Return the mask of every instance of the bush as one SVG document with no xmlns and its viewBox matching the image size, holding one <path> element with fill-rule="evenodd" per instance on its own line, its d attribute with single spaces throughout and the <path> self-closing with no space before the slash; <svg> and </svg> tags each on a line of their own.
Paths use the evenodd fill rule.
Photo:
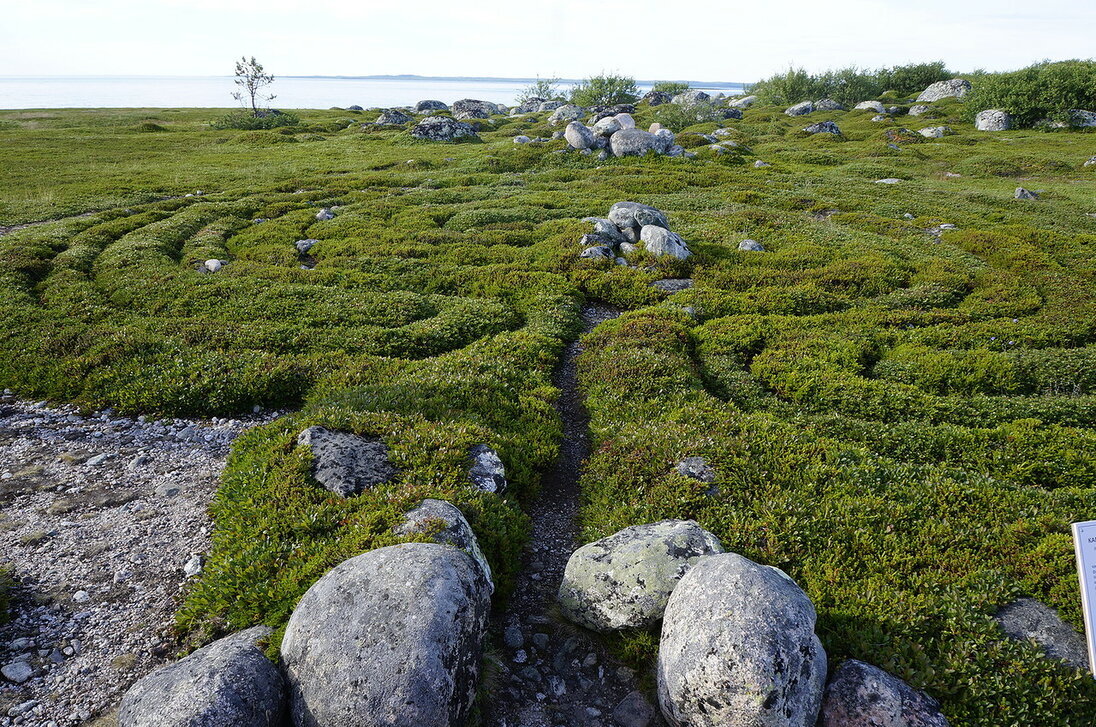
<svg viewBox="0 0 1096 727">
<path fill-rule="evenodd" d="M 977 112 L 986 109 L 1002 109 L 1011 114 L 1020 126 L 1032 126 L 1044 119 L 1068 121 L 1070 109 L 1096 110 L 1096 60 L 1070 60 L 1058 62 L 1042 62 L 1014 72 L 986 74 L 978 78 L 966 100 L 966 114 L 971 120 Z"/>
<path fill-rule="evenodd" d="M 635 103 L 639 98 L 638 89 L 634 78 L 628 76 L 604 74 L 585 79 L 570 90 L 570 102 L 583 107 Z"/>
<path fill-rule="evenodd" d="M 688 91 L 691 85 L 687 82 L 661 81 L 653 85 L 652 91 L 664 93 L 668 94 L 672 96 Z"/>
<path fill-rule="evenodd" d="M 751 89 L 751 93 L 757 94 L 763 101 L 776 104 L 791 104 L 809 100 L 830 98 L 843 104 L 850 105 L 865 100 L 877 98 L 892 90 L 902 97 L 918 93 L 931 83 L 951 78 L 952 74 L 941 61 L 936 62 L 867 70 L 852 66 L 813 75 L 801 68 L 789 70 L 759 82 Z"/>
<path fill-rule="evenodd" d="M 276 111 L 263 111 L 257 116 L 248 111 L 240 110 L 225 115 L 211 122 L 211 128 L 219 129 L 263 130 L 284 127 L 295 126 L 300 123 L 299 117 L 292 113 Z"/>
<path fill-rule="evenodd" d="M 679 131 L 696 124 L 724 120 L 723 110 L 711 103 L 701 102 L 694 105 L 663 104 L 657 107 L 654 112 L 655 120 L 673 131 Z"/>
<path fill-rule="evenodd" d="M 539 98 L 549 100 L 564 100 L 564 96 L 558 86 L 559 79 L 554 77 L 542 79 L 538 77 L 536 81 L 522 89 L 519 93 L 516 100 L 519 105 L 533 98 Z"/>
</svg>

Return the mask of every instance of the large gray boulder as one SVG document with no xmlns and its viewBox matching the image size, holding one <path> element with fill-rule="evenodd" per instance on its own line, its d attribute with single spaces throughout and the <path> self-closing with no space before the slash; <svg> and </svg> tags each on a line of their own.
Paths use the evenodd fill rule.
<svg viewBox="0 0 1096 727">
<path fill-rule="evenodd" d="M 533 113 L 538 111 L 542 103 L 546 102 L 547 99 L 540 97 L 530 97 L 519 104 L 510 112 L 513 115 Z"/>
<path fill-rule="evenodd" d="M 1086 670 L 1089 668 L 1086 642 L 1084 636 L 1063 620 L 1055 610 L 1032 598 L 1020 598 L 1001 609 L 995 617 L 1002 630 L 1011 638 L 1021 641 L 1035 641 L 1048 657 L 1059 660 L 1073 668 Z"/>
<path fill-rule="evenodd" d="M 1012 117 L 1008 112 L 996 109 L 980 111 L 975 118 L 975 129 L 982 131 L 1002 131 L 1011 129 L 1013 124 Z"/>
<path fill-rule="evenodd" d="M 669 223 L 664 213 L 656 208 L 639 203 L 628 201 L 623 201 L 614 204 L 610 209 L 608 219 L 622 231 L 631 228 L 638 229 L 648 225 L 655 225 L 669 229 Z"/>
<path fill-rule="evenodd" d="M 405 514 L 403 522 L 394 528 L 395 534 L 402 536 L 412 536 L 430 534 L 434 543 L 456 547 L 468 553 L 482 569 L 493 591 L 493 578 L 489 564 L 478 544 L 478 540 L 462 512 L 449 502 L 435 499 L 425 499 L 420 505 Z"/>
<path fill-rule="evenodd" d="M 582 222 L 588 222 L 594 224 L 594 235 L 609 244 L 614 245 L 626 242 L 628 241 L 613 222 L 608 219 L 592 217 L 582 218 Z"/>
<path fill-rule="evenodd" d="M 728 101 L 728 106 L 732 108 L 742 109 L 746 109 L 755 104 L 759 100 L 757 95 L 748 95 L 748 96 L 737 98 L 733 98 Z"/>
<path fill-rule="evenodd" d="M 585 109 L 579 106 L 571 104 L 565 104 L 555 109 L 547 121 L 551 125 L 557 125 L 561 123 L 567 123 L 579 120 L 585 115 Z"/>
<path fill-rule="evenodd" d="M 1078 109 L 1072 109 L 1068 110 L 1069 118 L 1068 126 L 1075 128 L 1085 128 L 1096 127 L 1096 112 Z"/>
<path fill-rule="evenodd" d="M 831 121 L 825 121 L 809 125 L 802 130 L 810 134 L 826 133 L 836 135 L 841 135 L 841 131 L 835 122 Z"/>
<path fill-rule="evenodd" d="M 415 114 L 421 114 L 433 111 L 448 111 L 449 109 L 448 105 L 443 102 L 436 100 L 422 100 L 417 102 L 414 108 Z"/>
<path fill-rule="evenodd" d="M 615 133 L 619 131 L 623 128 L 621 124 L 615 116 L 608 116 L 597 121 L 593 126 L 593 131 L 595 135 L 606 137 L 610 137 Z"/>
<path fill-rule="evenodd" d="M 359 727 L 366 724 L 390 727 L 449 727 L 463 724 L 475 696 L 482 642 L 490 604 L 490 588 L 482 571 L 470 556 L 455 548 L 429 543 L 409 543 L 377 549 L 344 561 L 318 580 L 303 596 L 289 620 L 281 646 L 294 727 Z"/>
<path fill-rule="evenodd" d="M 680 580 L 665 609 L 657 665 L 658 697 L 663 714 L 674 727 L 813 727 L 817 718 L 826 677 L 826 654 L 814 631 L 816 613 L 809 599 L 789 577 L 775 568 L 759 565 L 738 554 L 724 553 L 700 559 Z"/>
<path fill-rule="evenodd" d="M 938 126 L 934 127 L 931 127 L 920 129 L 918 133 L 922 136 L 928 138 L 941 138 L 952 133 L 951 127 L 946 126 Z"/>
<path fill-rule="evenodd" d="M 554 100 L 546 100 L 539 105 L 537 111 L 541 113 L 554 111 L 560 108 L 564 105 L 564 101 Z"/>
<path fill-rule="evenodd" d="M 673 98 L 670 94 L 660 91 L 650 90 L 640 100 L 648 102 L 649 106 L 656 106 L 671 103 Z"/>
<path fill-rule="evenodd" d="M 414 120 L 412 116 L 396 109 L 385 109 L 379 116 L 375 122 L 378 125 L 404 125 Z"/>
<path fill-rule="evenodd" d="M 882 114 L 885 110 L 883 104 L 878 101 L 864 101 L 855 105 L 854 110 L 871 110 L 878 114 Z"/>
<path fill-rule="evenodd" d="M 564 137 L 568 143 L 572 148 L 581 150 L 593 147 L 595 139 L 594 133 L 587 127 L 579 121 L 571 121 L 567 126 L 564 132 Z"/>
<path fill-rule="evenodd" d="M 472 447 L 469 454 L 471 462 L 469 472 L 469 480 L 479 490 L 500 494 L 506 491 L 507 485 L 504 464 L 496 451 L 483 444 Z"/>
<path fill-rule="evenodd" d="M 814 111 L 814 105 L 812 101 L 805 101 L 791 106 L 784 111 L 785 114 L 791 116 L 798 116 L 810 114 Z"/>
<path fill-rule="evenodd" d="M 846 108 L 841 104 L 831 99 L 828 98 L 819 100 L 814 103 L 814 111 L 842 111 Z"/>
<path fill-rule="evenodd" d="M 674 96 L 671 103 L 687 106 L 694 106 L 708 101 L 712 98 L 708 93 L 694 89 L 690 89 Z"/>
<path fill-rule="evenodd" d="M 314 425 L 301 432 L 297 440 L 298 445 L 309 447 L 313 456 L 312 473 L 315 480 L 326 489 L 343 497 L 350 497 L 392 479 L 397 473 L 389 461 L 387 447 L 380 439 L 366 438 L 350 433 L 331 430 Z"/>
<path fill-rule="evenodd" d="M 971 89 L 971 83 L 963 79 L 951 79 L 948 80 L 936 82 L 928 86 L 916 99 L 917 102 L 932 102 L 947 98 L 953 97 L 961 99 L 967 95 Z"/>
<path fill-rule="evenodd" d="M 661 226 L 653 225 L 644 225 L 640 232 L 640 239 L 645 245 L 646 251 L 655 256 L 667 255 L 680 259 L 686 259 L 692 254 L 684 240 L 678 235 Z"/>
<path fill-rule="evenodd" d="M 433 141 L 453 141 L 464 138 L 479 138 L 474 128 L 468 124 L 447 116 L 430 116 L 423 119 L 411 129 L 410 134 L 416 138 Z"/>
<path fill-rule="evenodd" d="M 624 129 L 612 134 L 609 140 L 612 153 L 617 157 L 632 156 L 643 156 L 650 152 L 664 153 L 672 143 L 666 144 L 661 136 L 638 129 Z"/>
<path fill-rule="evenodd" d="M 930 696 L 914 689 L 904 682 L 879 668 L 857 660 L 847 660 L 834 673 L 824 694 L 818 727 L 949 727 L 946 718 L 941 714 L 939 703 Z"/>
<path fill-rule="evenodd" d="M 693 521 L 669 520 L 630 527 L 577 549 L 568 560 L 558 596 L 564 615 L 574 622 L 600 632 L 650 626 L 661 618 L 671 593 L 683 575 L 702 557 L 724 551 L 718 539 Z"/>
<path fill-rule="evenodd" d="M 477 118 L 484 119 L 488 118 L 492 115 L 501 114 L 501 109 L 497 104 L 480 100 L 470 99 L 461 99 L 453 103 L 451 109 L 455 117 L 459 119 Z"/>
<path fill-rule="evenodd" d="M 268 637 L 272 631 L 267 627 L 257 626 L 213 642 L 178 661 L 155 671 L 135 683 L 123 697 L 118 716 L 118 727 L 257 727 L 282 725 L 285 711 L 285 692 L 283 679 L 278 669 L 255 644 Z"/>
</svg>

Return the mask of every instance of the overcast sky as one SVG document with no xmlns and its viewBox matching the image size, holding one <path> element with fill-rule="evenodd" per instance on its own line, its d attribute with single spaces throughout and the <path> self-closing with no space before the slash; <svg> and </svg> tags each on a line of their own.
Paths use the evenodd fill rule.
<svg viewBox="0 0 1096 727">
<path fill-rule="evenodd" d="M 539 0 L 213 0 L 13 0 L 5 4 L 0 32 L 0 75 L 142 74 L 147 75 L 231 75 L 235 57 L 254 54 L 274 75 L 352 75 L 401 74 L 518 77 L 544 76 L 579 77 L 612 70 L 643 79 L 682 79 L 716 81 L 753 81 L 794 64 L 814 71 L 852 64 L 870 67 L 942 59 L 954 70 L 1017 68 L 1042 59 L 1088 58 L 1095 53 L 1096 3 L 1089 0 L 765 0 L 742 3 L 710 0 Z"/>
</svg>

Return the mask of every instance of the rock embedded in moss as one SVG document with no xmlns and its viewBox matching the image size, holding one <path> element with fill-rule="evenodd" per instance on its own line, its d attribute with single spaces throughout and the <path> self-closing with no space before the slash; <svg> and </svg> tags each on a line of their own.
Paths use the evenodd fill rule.
<svg viewBox="0 0 1096 727">
<path fill-rule="evenodd" d="M 422 114 L 434 111 L 448 111 L 449 109 L 448 105 L 443 102 L 436 100 L 422 100 L 417 102 L 414 108 L 415 114 Z"/>
<path fill-rule="evenodd" d="M 879 114 L 884 113 L 884 107 L 882 103 L 878 101 L 864 101 L 855 105 L 854 110 L 872 110 Z"/>
<path fill-rule="evenodd" d="M 579 121 L 585 114 L 585 109 L 579 106 L 571 104 L 564 104 L 554 110 L 548 120 L 549 125 L 556 125 L 566 122 Z"/>
<path fill-rule="evenodd" d="M 817 718 L 826 678 L 826 654 L 814 630 L 817 613 L 807 595 L 783 572 L 732 552 L 703 557 L 683 576 L 670 597 L 664 615 L 657 664 L 658 697 L 662 712 L 672 726 L 719 727 L 726 725 L 779 725 L 783 727 L 814 727 Z"/>
<path fill-rule="evenodd" d="M 824 694 L 818 727 L 878 727 L 882 725 L 889 727 L 948 727 L 948 721 L 940 711 L 940 704 L 932 697 L 911 687 L 905 682 L 879 668 L 861 661 L 851 659 L 844 662 L 832 676 Z"/>
<path fill-rule="evenodd" d="M 1047 656 L 1060 661 L 1075 669 L 1089 670 L 1087 647 L 1084 637 L 1061 618 L 1055 610 L 1032 598 L 1020 598 L 1007 605 L 996 614 L 995 618 L 1006 635 L 1013 639 L 1026 642 L 1035 641 Z"/>
<path fill-rule="evenodd" d="M 431 116 L 423 119 L 410 131 L 411 135 L 420 139 L 434 141 L 453 141 L 465 138 L 478 138 L 476 131 L 471 125 L 447 116 Z"/>
<path fill-rule="evenodd" d="M 974 124 L 976 129 L 980 131 L 999 131 L 1010 130 L 1013 126 L 1013 120 L 1011 114 L 1005 111 L 997 109 L 982 110 L 976 115 Z"/>
<path fill-rule="evenodd" d="M 577 549 L 569 558 L 559 590 L 559 601 L 565 616 L 572 621 L 597 631 L 607 631 L 650 626 L 660 618 L 672 591 L 680 579 L 700 558 L 724 551 L 718 539 L 691 520 L 669 520 L 630 527 Z"/>
<path fill-rule="evenodd" d="M 470 451 L 471 465 L 469 471 L 469 479 L 476 488 L 483 491 L 501 494 L 506 491 L 508 483 L 505 474 L 505 466 L 497 452 L 486 445 L 481 444 L 473 447 Z"/>
<path fill-rule="evenodd" d="M 687 245 L 679 235 L 662 227 L 651 225 L 646 225 L 641 229 L 640 237 L 648 253 L 657 256 L 667 255 L 679 259 L 685 259 L 693 255 Z"/>
<path fill-rule="evenodd" d="M 385 109 L 379 116 L 375 122 L 376 125 L 404 125 L 414 120 L 412 116 L 396 109 Z"/>
<path fill-rule="evenodd" d="M 362 437 L 351 433 L 330 430 L 319 426 L 313 426 L 302 431 L 297 440 L 298 445 L 309 447 L 313 458 L 312 473 L 315 480 L 326 489 L 345 498 L 356 495 L 379 484 L 387 482 L 395 477 L 396 471 L 389 461 L 387 447 L 381 440 Z"/>
<path fill-rule="evenodd" d="M 628 228 L 638 229 L 646 225 L 654 225 L 669 229 L 669 223 L 664 213 L 656 208 L 648 205 L 629 201 L 622 201 L 614 204 L 611 208 L 608 216 L 609 220 L 619 228 L 622 232 Z"/>
<path fill-rule="evenodd" d="M 810 114 L 814 111 L 814 105 L 812 101 L 805 101 L 793 105 L 785 109 L 784 113 L 789 116 L 798 116 Z"/>
<path fill-rule="evenodd" d="M 834 121 L 825 121 L 809 125 L 802 130 L 810 134 L 826 133 L 836 135 L 841 135 L 840 129 Z"/>
</svg>

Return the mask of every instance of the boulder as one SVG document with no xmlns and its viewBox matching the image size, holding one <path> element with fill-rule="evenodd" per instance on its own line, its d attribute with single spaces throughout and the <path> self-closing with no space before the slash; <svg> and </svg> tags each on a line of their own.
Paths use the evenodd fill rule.
<svg viewBox="0 0 1096 727">
<path fill-rule="evenodd" d="M 753 164 L 754 168 L 762 168 L 771 166 L 770 164 L 761 160 L 756 160 Z"/>
<path fill-rule="evenodd" d="M 422 114 L 434 111 L 448 111 L 449 109 L 448 105 L 438 100 L 422 100 L 417 102 L 414 108 L 415 114 Z"/>
<path fill-rule="evenodd" d="M 607 116 L 615 116 L 622 113 L 635 114 L 635 106 L 632 104 L 618 104 L 611 106 L 599 106 L 591 108 L 592 114 L 589 120 L 590 125 L 595 123 L 599 120 Z"/>
<path fill-rule="evenodd" d="M 571 147 L 577 149 L 586 149 L 591 148 L 594 144 L 594 133 L 579 121 L 571 121 L 567 126 L 564 132 L 564 137 Z"/>
<path fill-rule="evenodd" d="M 864 101 L 857 104 L 854 108 L 856 110 L 871 110 L 878 114 L 882 114 L 885 110 L 882 103 L 878 101 Z"/>
<path fill-rule="evenodd" d="M 809 125 L 802 130 L 810 134 L 827 133 L 837 135 L 841 135 L 841 131 L 835 122 L 831 121 L 825 121 Z"/>
<path fill-rule="evenodd" d="M 332 209 L 328 208 L 322 208 L 315 216 L 316 221 L 328 221 L 334 219 L 335 215 Z"/>
<path fill-rule="evenodd" d="M 319 243 L 319 240 L 313 239 L 309 239 L 299 240 L 295 243 L 295 247 L 299 254 L 307 254 L 315 245 Z"/>
<path fill-rule="evenodd" d="M 1022 641 L 1035 641 L 1048 657 L 1061 661 L 1075 669 L 1089 669 L 1086 640 L 1083 636 L 1061 618 L 1055 610 L 1034 599 L 1028 598 L 1020 598 L 1004 607 L 996 614 L 995 619 L 1008 637 Z"/>
<path fill-rule="evenodd" d="M 975 129 L 982 131 L 1002 131 L 1011 129 L 1013 124 L 1011 115 L 1005 111 L 994 109 L 980 111 L 975 118 Z"/>
<path fill-rule="evenodd" d="M 548 120 L 549 125 L 557 125 L 561 123 L 566 123 L 579 120 L 585 115 L 585 111 L 582 107 L 570 104 L 565 104 L 554 110 Z"/>
<path fill-rule="evenodd" d="M 608 116 L 597 121 L 593 126 L 593 131 L 595 135 L 606 137 L 610 137 L 616 132 L 621 130 L 622 126 L 615 116 Z"/>
<path fill-rule="evenodd" d="M 352 111 L 359 111 L 359 112 L 364 110 L 362 106 L 355 104 L 354 104 L 347 107 L 347 110 Z"/>
<path fill-rule="evenodd" d="M 633 128 L 620 130 L 610 137 L 610 147 L 613 154 L 618 157 L 631 156 L 643 156 L 650 152 L 663 153 L 670 147 L 659 136 L 648 132 Z"/>
<path fill-rule="evenodd" d="M 789 107 L 783 112 L 787 115 L 792 116 L 798 116 L 810 114 L 814 111 L 814 104 L 810 101 L 805 101 Z"/>
<path fill-rule="evenodd" d="M 1068 110 L 1069 118 L 1069 126 L 1075 128 L 1085 128 L 1096 127 L 1096 112 L 1086 110 L 1074 109 Z"/>
<path fill-rule="evenodd" d="M 563 106 L 565 102 L 556 100 L 548 100 L 541 103 L 537 109 L 537 112 L 543 113 L 557 110 Z"/>
<path fill-rule="evenodd" d="M 680 236 L 664 227 L 653 225 L 644 225 L 640 232 L 640 239 L 645 245 L 646 251 L 655 256 L 667 255 L 679 259 L 686 259 L 692 254 L 687 245 Z"/>
<path fill-rule="evenodd" d="M 689 106 L 694 106 L 704 102 L 708 102 L 712 97 L 705 92 L 695 89 L 691 89 L 674 96 L 671 101 L 675 104 Z"/>
<path fill-rule="evenodd" d="M 594 235 L 604 240 L 609 244 L 619 244 L 627 241 L 615 224 L 611 220 L 600 218 L 588 217 L 581 220 L 587 222 L 594 224 Z"/>
<path fill-rule="evenodd" d="M 726 108 L 721 110 L 720 115 L 725 119 L 732 119 L 739 120 L 743 118 L 743 110 L 736 108 Z"/>
<path fill-rule="evenodd" d="M 908 114 L 912 116 L 919 116 L 929 112 L 931 109 L 928 105 L 919 104 L 910 107 Z"/>
<path fill-rule="evenodd" d="M 620 124 L 620 129 L 632 129 L 636 128 L 634 117 L 628 113 L 616 114 L 613 118 Z"/>
<path fill-rule="evenodd" d="M 653 90 L 646 93 L 641 100 L 646 101 L 651 106 L 656 106 L 664 104 L 671 103 L 673 99 L 670 94 L 663 92 Z"/>
<path fill-rule="evenodd" d="M 615 255 L 612 248 L 606 245 L 601 244 L 587 247 L 580 253 L 580 258 L 589 259 L 614 259 Z"/>
<path fill-rule="evenodd" d="M 513 137 L 512 141 L 516 144 L 527 144 L 532 141 L 529 136 L 523 135 L 520 135 Z"/>
<path fill-rule="evenodd" d="M 613 710 L 612 717 L 618 727 L 648 727 L 653 724 L 655 717 L 655 710 L 642 692 L 638 691 L 633 691 L 623 698 Z"/>
<path fill-rule="evenodd" d="M 501 108 L 496 104 L 484 101 L 471 99 L 462 99 L 453 103 L 451 108 L 453 113 L 458 119 L 465 118 L 479 118 L 483 119 L 501 113 Z"/>
<path fill-rule="evenodd" d="M 401 111 L 393 109 L 385 109 L 379 116 L 375 122 L 378 125 L 404 125 L 414 120 L 413 117 Z"/>
<path fill-rule="evenodd" d="M 546 103 L 547 99 L 539 97 L 530 97 L 522 102 L 512 110 L 511 114 L 522 114 L 533 113 L 538 111 L 542 103 Z"/>
<path fill-rule="evenodd" d="M 600 632 L 650 626 L 661 618 L 671 593 L 682 577 L 701 557 L 724 552 L 718 539 L 693 521 L 668 520 L 655 523 L 629 527 L 578 549 L 569 558 L 559 590 L 559 601 L 565 616 L 572 621 Z"/>
<path fill-rule="evenodd" d="M 738 251 L 743 251 L 764 252 L 765 248 L 758 242 L 751 239 L 747 239 L 740 242 L 738 246 Z"/>
<path fill-rule="evenodd" d="M 611 207 L 608 217 L 610 221 L 626 235 L 626 229 L 638 229 L 648 225 L 655 225 L 669 229 L 669 223 L 664 213 L 653 207 L 635 202 L 626 201 L 616 203 Z M 637 242 L 639 238 L 628 240 L 632 242 Z"/>
<path fill-rule="evenodd" d="M 737 98 L 733 98 L 728 102 L 728 106 L 732 108 L 742 109 L 746 109 L 753 105 L 758 101 L 758 97 L 755 95 L 748 95 L 748 96 Z"/>
<path fill-rule="evenodd" d="M 285 691 L 283 679 L 278 669 L 255 643 L 270 636 L 271 628 L 257 626 L 213 642 L 182 659 L 150 673 L 131 686 L 122 699 L 118 715 L 118 727 L 235 727 L 239 725 L 280 727 L 283 723 L 285 708 Z"/>
<path fill-rule="evenodd" d="M 1017 187 L 1014 194 L 1014 198 L 1020 200 L 1035 200 L 1039 198 L 1038 193 L 1026 189 L 1022 187 Z"/>
<path fill-rule="evenodd" d="M 410 134 L 416 138 L 433 141 L 453 141 L 463 138 L 479 138 L 474 128 L 468 124 L 447 116 L 431 116 L 423 119 L 411 129 Z"/>
<path fill-rule="evenodd" d="M 936 700 L 879 668 L 857 660 L 847 660 L 835 671 L 824 694 L 818 727 L 948 727 L 948 722 L 940 711 L 940 705 Z"/>
<path fill-rule="evenodd" d="M 464 724 L 476 692 L 482 640 L 490 606 L 490 587 L 481 569 L 468 554 L 451 547 L 429 543 L 407 543 L 373 550 L 343 562 L 318 580 L 301 598 L 288 622 L 281 649 L 294 727 L 358 727 L 364 723 L 392 727 L 443 727 Z"/>
<path fill-rule="evenodd" d="M 221 270 L 227 262 L 216 259 L 211 259 L 204 261 L 203 265 L 206 271 L 211 273 L 215 273 Z"/>
<path fill-rule="evenodd" d="M 403 522 L 394 528 L 395 535 L 409 536 L 429 534 L 435 544 L 453 546 L 466 552 L 472 557 L 482 570 L 491 589 L 494 589 L 491 569 L 479 546 L 474 532 L 461 511 L 449 502 L 435 499 L 425 499 L 420 505 L 405 514 Z"/>
<path fill-rule="evenodd" d="M 656 151 L 659 153 L 665 153 L 675 143 L 675 136 L 673 132 L 668 129 L 663 128 L 653 133 L 656 139 Z"/>
<path fill-rule="evenodd" d="M 298 445 L 310 447 L 313 460 L 311 472 L 315 480 L 326 489 L 345 498 L 358 494 L 379 484 L 390 481 L 396 474 L 396 469 L 389 463 L 387 446 L 379 439 L 366 438 L 350 433 L 330 430 L 317 426 L 312 426 L 301 432 L 297 440 Z"/>
<path fill-rule="evenodd" d="M 501 494 L 507 489 L 507 481 L 505 475 L 505 467 L 499 455 L 494 449 L 482 444 L 472 447 L 469 453 L 470 459 L 469 479 L 476 488 L 482 491 Z"/>
<path fill-rule="evenodd" d="M 941 138 L 952 133 L 952 130 L 947 126 L 937 126 L 935 127 L 930 127 L 919 130 L 920 135 L 927 138 Z"/>
<path fill-rule="evenodd" d="M 928 86 L 916 99 L 917 102 L 932 102 L 947 98 L 953 97 L 961 99 L 967 95 L 971 89 L 971 83 L 963 79 L 952 79 L 936 82 Z"/>
<path fill-rule="evenodd" d="M 831 99 L 826 98 L 819 100 L 814 103 L 814 111 L 842 111 L 846 108 L 841 104 Z"/>
<path fill-rule="evenodd" d="M 814 631 L 816 613 L 810 600 L 788 576 L 774 567 L 762 566 L 732 552 L 701 558 L 681 579 L 669 599 L 664 615 L 657 664 L 658 697 L 662 711 L 671 725 L 695 727 L 752 726 L 813 727 L 817 718 L 826 677 L 826 654 Z"/>
</svg>

